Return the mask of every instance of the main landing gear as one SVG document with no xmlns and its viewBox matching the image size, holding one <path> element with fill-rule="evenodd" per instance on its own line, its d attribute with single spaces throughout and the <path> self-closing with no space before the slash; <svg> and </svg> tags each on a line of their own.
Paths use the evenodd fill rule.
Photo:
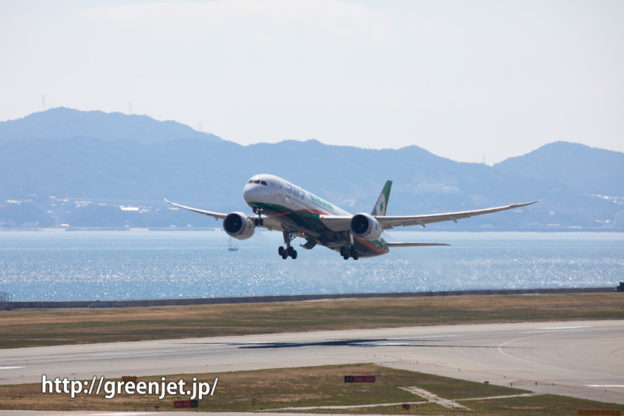
<svg viewBox="0 0 624 416">
<path fill-rule="evenodd" d="M 347 261 L 350 257 L 354 259 L 354 260 L 358 260 L 359 259 L 359 255 L 355 249 L 354 247 L 350 247 L 344 246 L 340 249 L 340 253 L 342 257 Z"/>
<path fill-rule="evenodd" d="M 297 257 L 297 252 L 290 244 L 292 240 L 297 236 L 287 231 L 283 231 L 283 236 L 286 247 L 280 246 L 278 250 L 279 255 L 284 259 L 288 258 L 289 256 L 294 259 L 298 258 Z"/>
</svg>

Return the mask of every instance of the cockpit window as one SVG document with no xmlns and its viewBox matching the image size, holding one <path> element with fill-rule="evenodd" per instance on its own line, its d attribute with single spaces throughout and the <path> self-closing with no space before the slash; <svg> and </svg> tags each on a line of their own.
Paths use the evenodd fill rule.
<svg viewBox="0 0 624 416">
<path fill-rule="evenodd" d="M 261 184 L 266 186 L 267 184 L 267 182 L 263 180 L 262 179 Z"/>
</svg>

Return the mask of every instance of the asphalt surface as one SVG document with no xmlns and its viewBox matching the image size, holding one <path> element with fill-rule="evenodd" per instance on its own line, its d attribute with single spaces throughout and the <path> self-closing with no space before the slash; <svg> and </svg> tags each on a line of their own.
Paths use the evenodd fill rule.
<svg viewBox="0 0 624 416">
<path fill-rule="evenodd" d="M 216 378 L 221 372 L 258 369 L 369 362 L 391 367 L 527 389 L 535 392 L 558 394 L 600 401 L 624 404 L 624 320 L 439 326 L 314 332 L 132 342 L 25 348 L 0 350 L 0 384 L 14 384 L 40 382 L 43 374 L 49 378 L 90 379 L 94 376 L 116 377 L 194 373 L 210 373 Z"/>
</svg>

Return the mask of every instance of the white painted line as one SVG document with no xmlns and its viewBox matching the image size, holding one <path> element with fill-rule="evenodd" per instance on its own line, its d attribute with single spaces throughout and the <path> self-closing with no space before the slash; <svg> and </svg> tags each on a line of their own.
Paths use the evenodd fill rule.
<svg viewBox="0 0 624 416">
<path fill-rule="evenodd" d="M 377 343 L 373 342 L 371 343 L 364 343 L 361 345 L 379 346 L 379 347 L 386 346 L 410 346 L 413 344 L 405 343 L 397 343 L 399 342 L 391 343 Z"/>
<path fill-rule="evenodd" d="M 76 415 L 79 416 L 136 416 L 155 415 L 159 413 L 151 412 L 111 412 L 107 413 L 97 412 L 95 413 L 80 413 Z M 67 415 L 73 415 L 73 413 L 67 413 Z"/>
<path fill-rule="evenodd" d="M 549 327 L 537 328 L 533 330 L 519 332 L 519 333 L 528 334 L 548 334 L 548 332 L 553 331 L 558 331 L 573 330 L 587 328 L 591 328 L 591 326 L 561 326 L 559 327 Z"/>
<path fill-rule="evenodd" d="M 5 367 L 0 367 L 0 370 L 17 369 L 23 368 L 25 367 L 19 366 L 7 366 Z"/>
<path fill-rule="evenodd" d="M 586 328 L 589 326 L 562 326 L 558 327 L 545 327 L 541 329 L 548 330 L 560 330 L 575 329 Z"/>
</svg>

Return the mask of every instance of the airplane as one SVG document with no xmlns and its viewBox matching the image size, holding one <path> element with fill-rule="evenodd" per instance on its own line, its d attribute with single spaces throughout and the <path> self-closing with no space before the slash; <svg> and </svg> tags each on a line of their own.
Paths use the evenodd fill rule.
<svg viewBox="0 0 624 416">
<path fill-rule="evenodd" d="M 450 221 L 522 207 L 536 203 L 537 201 L 469 211 L 407 216 L 386 216 L 386 212 L 392 181 L 387 180 L 370 214 L 365 213 L 351 214 L 335 205 L 284 179 L 270 174 L 258 174 L 249 179 L 243 190 L 243 196 L 255 215 L 249 215 L 241 212 L 221 213 L 191 207 L 165 200 L 169 205 L 213 217 L 217 220 L 223 220 L 224 231 L 231 237 L 241 240 L 251 238 L 257 226 L 282 232 L 285 246 L 279 246 L 278 253 L 283 259 L 297 259 L 297 252 L 290 243 L 298 236 L 306 241 L 301 247 L 311 249 L 318 244 L 339 252 L 344 259 L 378 256 L 388 253 L 391 247 L 426 246 L 442 246 L 449 245 L 444 243 L 388 242 L 382 238 L 382 231 L 400 226 L 420 225 L 424 228 L 426 224 L 445 221 Z"/>
</svg>

